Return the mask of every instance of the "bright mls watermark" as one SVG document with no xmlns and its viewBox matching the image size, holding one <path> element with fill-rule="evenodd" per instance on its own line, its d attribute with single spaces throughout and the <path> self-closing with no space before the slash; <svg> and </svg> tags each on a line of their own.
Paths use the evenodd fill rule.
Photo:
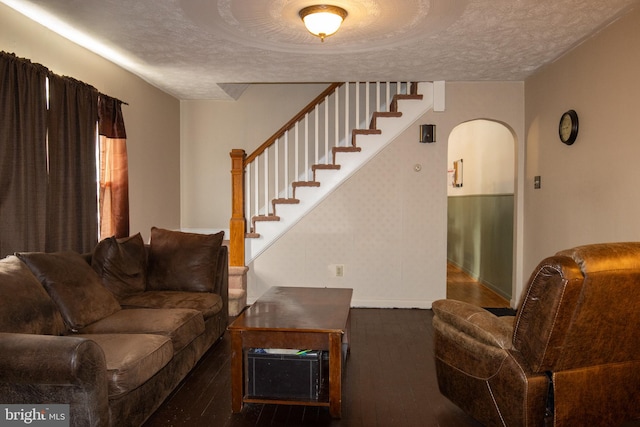
<svg viewBox="0 0 640 427">
<path fill-rule="evenodd" d="M 70 423 L 69 404 L 40 404 L 36 405 L 18 404 L 0 404 L 0 427 L 28 426 L 49 427 L 69 427 Z"/>
</svg>

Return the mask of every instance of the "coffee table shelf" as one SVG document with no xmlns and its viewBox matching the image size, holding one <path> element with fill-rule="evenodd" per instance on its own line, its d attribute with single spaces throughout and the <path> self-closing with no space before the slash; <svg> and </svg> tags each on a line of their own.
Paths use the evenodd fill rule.
<svg viewBox="0 0 640 427">
<path fill-rule="evenodd" d="M 232 350 L 232 412 L 241 412 L 244 403 L 267 403 L 316 406 L 328 406 L 330 414 L 338 419 L 341 415 L 343 357 L 348 351 L 349 344 L 348 337 L 350 319 L 349 314 L 353 289 L 337 288 L 272 287 L 229 326 Z M 245 354 L 248 348 L 309 349 L 328 351 L 329 359 L 328 392 L 321 393 L 318 399 L 279 399 L 256 398 L 247 395 L 245 389 L 246 378 L 244 366 Z"/>
</svg>

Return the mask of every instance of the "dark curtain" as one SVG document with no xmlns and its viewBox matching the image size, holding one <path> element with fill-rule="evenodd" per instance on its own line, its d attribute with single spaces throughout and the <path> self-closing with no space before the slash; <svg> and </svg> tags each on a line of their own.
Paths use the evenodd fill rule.
<svg viewBox="0 0 640 427">
<path fill-rule="evenodd" d="M 0 254 L 0 258 L 17 251 L 34 251 L 43 250 L 45 246 L 46 196 L 47 186 L 46 129 L 46 78 L 48 71 L 45 67 L 0 51 Z"/>
<path fill-rule="evenodd" d="M 125 129 L 121 106 L 122 102 L 116 99 L 101 94 L 98 99 L 100 158 L 100 194 L 100 238 L 102 239 L 110 236 L 125 237 L 129 235 L 129 210 L 128 187 L 128 165 Z"/>
<path fill-rule="evenodd" d="M 97 184 L 96 153 L 98 113 L 97 105 L 98 91 L 91 86 L 67 77 L 49 75 L 50 102 L 48 125 L 49 177 L 47 196 L 46 251 L 72 250 L 80 252 L 87 252 L 93 249 L 98 239 Z"/>
<path fill-rule="evenodd" d="M 126 139 L 120 101 L 101 94 L 91 86 L 71 78 L 56 75 L 43 66 L 4 52 L 0 52 L 0 257 L 23 251 L 49 251 L 72 250 L 79 252 L 92 251 L 98 239 L 98 187 L 103 175 L 98 176 L 98 161 L 102 170 L 108 171 L 108 192 L 100 189 L 100 204 L 108 205 L 107 217 L 114 235 L 125 236 L 129 233 Z M 98 152 L 98 125 L 109 142 Z M 100 115 L 97 109 L 100 96 Z M 47 80 L 49 89 L 47 99 Z"/>
</svg>

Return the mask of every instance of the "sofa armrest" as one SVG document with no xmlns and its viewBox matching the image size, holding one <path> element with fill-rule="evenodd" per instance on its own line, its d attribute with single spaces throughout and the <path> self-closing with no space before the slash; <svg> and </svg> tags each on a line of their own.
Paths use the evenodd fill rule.
<svg viewBox="0 0 640 427">
<path fill-rule="evenodd" d="M 85 338 L 26 334 L 0 333 L 0 395 L 4 403 L 44 404 L 44 403 L 69 404 L 72 425 L 107 425 L 109 420 L 108 391 L 105 356 L 101 348 L 94 342 Z"/>
<path fill-rule="evenodd" d="M 214 289 L 214 293 L 220 295 L 224 304 L 222 312 L 224 317 L 223 321 L 225 325 L 228 324 L 229 300 L 228 284 L 229 282 L 229 271 L 228 248 L 226 245 L 222 245 L 218 252 L 218 257 L 216 267 L 216 279 Z"/>
<path fill-rule="evenodd" d="M 514 316 L 499 317 L 480 307 L 469 304 L 461 301 L 451 300 L 438 300 L 433 303 L 432 307 L 434 314 L 441 321 L 449 325 L 463 333 L 487 345 L 507 350 L 512 349 L 513 322 Z"/>
</svg>

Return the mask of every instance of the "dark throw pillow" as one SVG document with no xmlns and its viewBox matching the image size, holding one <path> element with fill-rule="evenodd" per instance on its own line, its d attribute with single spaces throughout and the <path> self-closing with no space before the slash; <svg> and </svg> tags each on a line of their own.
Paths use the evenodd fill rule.
<svg viewBox="0 0 640 427">
<path fill-rule="evenodd" d="M 103 287 L 97 274 L 79 253 L 71 252 L 58 252 L 54 253 L 33 252 L 16 254 L 28 267 L 45 288 L 57 306 L 70 330 L 77 331 L 94 322 L 119 311 L 121 307 L 113 294 Z"/>
<path fill-rule="evenodd" d="M 152 227 L 151 232 L 150 250 L 148 266 L 148 275 L 147 290 L 164 290 L 210 292 L 214 290 L 215 282 L 217 257 L 224 237 L 224 232 L 209 235 L 166 230 Z"/>
<path fill-rule="evenodd" d="M 8 256 L 0 261 L 0 332 L 51 335 L 62 335 L 66 329 L 61 316 L 56 306 L 41 284 L 32 273 L 28 267 L 15 256 Z"/>
<path fill-rule="evenodd" d="M 101 279 L 103 285 L 116 296 L 119 300 L 145 291 L 146 283 L 146 253 L 143 239 L 141 235 L 138 233 L 132 236 L 120 239 L 113 237 L 106 238 L 99 242 L 93 252 L 91 265 Z"/>
</svg>

